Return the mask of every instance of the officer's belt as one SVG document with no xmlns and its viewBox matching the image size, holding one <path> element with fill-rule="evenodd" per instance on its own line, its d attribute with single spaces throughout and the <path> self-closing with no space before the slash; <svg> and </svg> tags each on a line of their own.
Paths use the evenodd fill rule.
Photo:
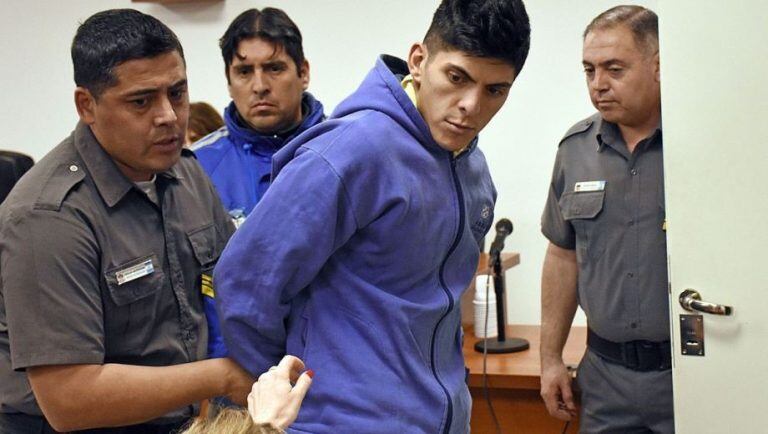
<svg viewBox="0 0 768 434">
<path fill-rule="evenodd" d="M 620 365 L 632 370 L 645 372 L 666 370 L 671 368 L 671 352 L 670 341 L 657 342 L 642 340 L 638 340 L 620 343 L 607 340 L 599 336 L 590 329 L 588 329 L 587 340 L 587 347 L 606 361 Z"/>
</svg>

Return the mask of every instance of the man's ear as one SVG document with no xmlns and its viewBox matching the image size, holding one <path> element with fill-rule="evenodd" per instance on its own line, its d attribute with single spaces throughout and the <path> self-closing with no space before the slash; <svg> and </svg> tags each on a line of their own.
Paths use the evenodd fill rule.
<svg viewBox="0 0 768 434">
<path fill-rule="evenodd" d="M 655 55 L 653 60 L 654 64 L 655 80 L 656 78 L 657 83 L 660 83 L 660 56 L 658 50 Z"/>
<path fill-rule="evenodd" d="M 87 125 L 93 125 L 95 122 L 95 108 L 96 102 L 94 97 L 89 90 L 83 87 L 76 87 L 74 94 L 74 98 L 76 107 L 80 120 Z"/>
<path fill-rule="evenodd" d="M 408 66 L 410 74 L 417 85 L 419 85 L 424 72 L 424 70 L 427 61 L 428 53 L 426 45 L 422 43 L 416 43 L 411 46 L 408 58 Z"/>
<path fill-rule="evenodd" d="M 303 84 L 303 90 L 307 90 L 309 85 L 310 77 L 310 66 L 308 60 L 304 59 L 298 72 Z"/>
</svg>

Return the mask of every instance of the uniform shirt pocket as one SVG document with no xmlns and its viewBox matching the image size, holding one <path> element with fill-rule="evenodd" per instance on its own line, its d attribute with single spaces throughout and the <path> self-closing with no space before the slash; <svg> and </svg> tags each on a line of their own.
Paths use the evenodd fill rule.
<svg viewBox="0 0 768 434">
<path fill-rule="evenodd" d="M 591 192 L 572 192 L 564 193 L 560 199 L 559 203 L 563 214 L 564 219 L 569 221 L 581 219 L 591 219 L 595 218 L 599 215 L 603 208 L 605 191 L 593 191 Z"/>
<path fill-rule="evenodd" d="M 168 295 L 162 290 L 166 284 L 165 276 L 156 255 L 152 254 L 123 262 L 107 270 L 104 274 L 111 303 L 105 303 L 104 320 L 105 362 L 116 361 L 123 363 L 135 363 L 134 354 L 142 354 L 144 348 L 152 344 L 158 325 L 167 309 L 167 305 L 161 302 Z"/>
<path fill-rule="evenodd" d="M 197 273 L 195 287 L 204 295 L 211 299 L 215 299 L 215 289 L 213 281 L 213 270 L 225 244 L 224 239 L 220 237 L 216 227 L 212 222 L 199 228 L 187 232 L 187 237 L 192 248 L 193 254 L 199 265 L 199 270 Z M 211 300 L 206 308 L 209 320 L 217 321 L 212 303 Z"/>
<path fill-rule="evenodd" d="M 137 301 L 161 290 L 164 283 L 162 267 L 158 262 L 157 256 L 153 254 L 130 260 L 110 269 L 105 272 L 105 277 L 112 300 L 117 306 L 124 306 Z"/>
<path fill-rule="evenodd" d="M 592 191 L 588 192 L 567 192 L 561 196 L 559 203 L 564 220 L 568 221 L 573 226 L 576 237 L 577 257 L 580 263 L 584 258 L 584 254 L 593 259 L 598 259 L 604 251 L 604 244 L 597 228 L 597 221 L 604 207 L 605 191 Z"/>
<path fill-rule="evenodd" d="M 202 227 L 186 232 L 195 257 L 200 265 L 203 272 L 209 272 L 213 267 L 218 259 L 223 248 L 223 243 L 220 243 L 216 227 L 211 223 Z"/>
</svg>

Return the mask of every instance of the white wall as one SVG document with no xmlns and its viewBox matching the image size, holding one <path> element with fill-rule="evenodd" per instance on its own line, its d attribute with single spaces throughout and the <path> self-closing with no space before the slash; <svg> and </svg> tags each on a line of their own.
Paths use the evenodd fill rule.
<svg viewBox="0 0 768 434">
<path fill-rule="evenodd" d="M 245 8 L 272 6 L 283 8 L 295 21 L 304 35 L 306 56 L 311 62 L 311 91 L 324 102 L 328 112 L 357 86 L 380 52 L 405 56 L 411 43 L 422 39 L 438 0 L 274 0 L 270 2 L 238 0 L 166 6 L 122 0 L 3 0 L 0 27 L 0 148 L 26 152 L 38 160 L 72 130 L 77 119 L 72 101 L 73 85 L 69 46 L 78 24 L 95 12 L 110 7 L 132 7 L 154 15 L 172 28 L 180 38 L 186 53 L 191 100 L 205 100 L 222 109 L 229 100 L 217 41 L 230 21 Z M 539 275 L 546 243 L 539 231 L 539 218 L 544 204 L 553 161 L 559 139 L 572 124 L 592 113 L 581 70 L 581 33 L 590 19 L 605 9 L 621 3 L 614 1 L 527 0 L 526 4 L 531 19 L 532 33 L 531 53 L 506 105 L 481 135 L 481 146 L 488 158 L 499 193 L 496 217 L 509 217 L 514 223 L 516 231 L 507 239 L 507 249 L 521 252 L 521 264 L 508 273 L 509 319 L 511 323 L 535 324 L 539 322 Z M 657 0 L 633 2 L 655 8 Z M 584 324 L 583 316 L 579 315 L 577 323 Z"/>
</svg>

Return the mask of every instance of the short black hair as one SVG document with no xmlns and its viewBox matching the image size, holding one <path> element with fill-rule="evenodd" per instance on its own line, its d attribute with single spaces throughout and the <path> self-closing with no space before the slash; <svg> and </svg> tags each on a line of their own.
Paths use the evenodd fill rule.
<svg viewBox="0 0 768 434">
<path fill-rule="evenodd" d="M 184 59 L 183 49 L 176 35 L 165 25 L 154 17 L 132 9 L 111 9 L 94 14 L 79 26 L 71 46 L 71 53 L 74 69 L 74 78 L 76 85 L 88 89 L 96 99 L 107 88 L 116 84 L 114 68 L 123 63 L 130 60 L 149 58 L 175 51 Z"/>
<path fill-rule="evenodd" d="M 442 0 L 433 16 L 432 22 L 423 41 L 430 49 L 452 49 L 465 52 L 473 56 L 499 59 L 514 67 L 518 76 L 528 55 L 530 44 L 530 25 L 528 16 L 522 0 Z"/>
<path fill-rule="evenodd" d="M 659 49 L 658 26 L 658 17 L 656 13 L 649 9 L 640 6 L 632 5 L 620 5 L 607 10 L 594 18 L 586 28 L 583 35 L 585 39 L 591 31 L 613 28 L 623 25 L 627 27 L 632 33 L 636 44 L 640 48 L 646 51 L 646 54 L 655 54 Z"/>
<path fill-rule="evenodd" d="M 228 72 L 236 54 L 239 43 L 243 40 L 258 38 L 266 40 L 276 45 L 276 49 L 281 46 L 295 63 L 299 75 L 305 59 L 302 44 L 302 35 L 297 26 L 283 10 L 276 8 L 268 7 L 261 10 L 254 8 L 246 10 L 234 19 L 220 39 L 219 44 L 225 65 L 225 74 L 229 84 L 230 80 Z"/>
</svg>

